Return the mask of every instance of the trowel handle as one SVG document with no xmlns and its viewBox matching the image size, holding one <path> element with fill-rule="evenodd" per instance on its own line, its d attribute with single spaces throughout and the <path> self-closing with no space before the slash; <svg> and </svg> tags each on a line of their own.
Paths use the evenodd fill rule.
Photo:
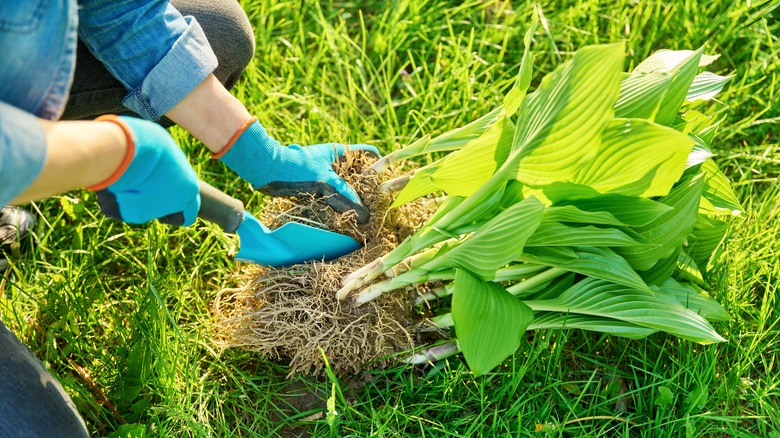
<svg viewBox="0 0 780 438">
<path fill-rule="evenodd" d="M 201 198 L 201 205 L 198 217 L 214 223 L 218 225 L 225 231 L 231 233 L 236 231 L 244 218 L 244 205 L 240 200 L 233 198 L 216 188 L 201 180 L 200 182 L 199 191 Z"/>
</svg>

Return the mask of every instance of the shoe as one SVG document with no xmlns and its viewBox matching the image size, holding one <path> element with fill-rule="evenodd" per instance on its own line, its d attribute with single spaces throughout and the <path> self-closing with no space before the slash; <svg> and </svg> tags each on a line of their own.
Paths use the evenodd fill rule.
<svg viewBox="0 0 780 438">
<path fill-rule="evenodd" d="M 8 263 L 5 257 L 10 254 L 18 254 L 22 249 L 30 230 L 35 226 L 35 217 L 27 210 L 13 206 L 5 206 L 0 209 L 0 273 L 7 269 Z"/>
</svg>

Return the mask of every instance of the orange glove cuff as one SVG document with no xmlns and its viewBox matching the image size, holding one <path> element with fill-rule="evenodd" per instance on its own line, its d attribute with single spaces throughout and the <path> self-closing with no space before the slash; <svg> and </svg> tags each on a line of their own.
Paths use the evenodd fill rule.
<svg viewBox="0 0 780 438">
<path fill-rule="evenodd" d="M 230 149 L 236 141 L 246 130 L 250 126 L 259 119 L 253 116 L 248 120 L 242 124 L 242 125 L 234 134 L 230 139 L 226 146 L 217 152 L 212 154 L 212 158 L 218 159 L 225 155 Z"/>
<path fill-rule="evenodd" d="M 98 117 L 95 121 L 109 121 L 118 125 L 123 131 L 126 137 L 127 147 L 124 157 L 119 166 L 112 174 L 109 178 L 98 184 L 86 187 L 87 190 L 94 191 L 102 190 L 113 184 L 122 176 L 129 166 L 135 154 L 135 146 L 131 129 L 128 125 L 117 116 L 111 114 Z"/>
</svg>

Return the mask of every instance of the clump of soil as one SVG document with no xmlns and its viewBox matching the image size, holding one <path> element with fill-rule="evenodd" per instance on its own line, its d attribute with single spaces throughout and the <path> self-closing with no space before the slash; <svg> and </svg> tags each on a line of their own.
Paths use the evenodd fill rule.
<svg viewBox="0 0 780 438">
<path fill-rule="evenodd" d="M 354 305 L 351 300 L 339 301 L 334 297 L 342 279 L 348 274 L 388 252 L 425 223 L 430 212 L 421 201 L 390 210 L 392 195 L 380 192 L 379 187 L 383 180 L 368 167 L 374 160 L 361 153 L 348 151 L 344 159 L 333 168 L 352 186 L 372 213 L 368 224 L 358 225 L 354 213 L 338 214 L 319 199 L 274 198 L 266 205 L 260 219 L 272 229 L 292 220 L 318 226 L 352 236 L 364 245 L 360 250 L 331 262 L 309 262 L 285 268 L 245 267 L 243 274 L 247 279 L 244 287 L 219 291 L 214 305 L 217 324 L 216 334 L 218 343 L 225 347 L 239 347 L 258 352 L 267 357 L 290 362 L 291 373 L 318 374 L 324 370 L 324 354 L 335 372 L 342 375 L 356 373 L 370 367 L 381 368 L 393 361 L 392 355 L 414 349 L 414 329 L 423 321 L 413 308 L 414 299 L 408 296 L 411 292 L 386 294 L 373 302 L 360 306 Z M 395 176 L 389 171 L 386 178 Z"/>
</svg>

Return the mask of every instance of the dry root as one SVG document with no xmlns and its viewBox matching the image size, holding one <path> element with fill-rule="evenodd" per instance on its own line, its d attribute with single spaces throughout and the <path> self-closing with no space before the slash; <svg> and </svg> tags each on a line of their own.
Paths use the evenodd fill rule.
<svg viewBox="0 0 780 438">
<path fill-rule="evenodd" d="M 340 374 L 356 373 L 370 366 L 380 368 L 390 363 L 392 355 L 415 348 L 413 329 L 422 319 L 413 310 L 414 299 L 403 293 L 386 295 L 368 305 L 358 306 L 337 300 L 335 294 L 344 276 L 389 251 L 424 223 L 429 210 L 422 203 L 406 205 L 398 209 L 388 210 L 393 198 L 379 190 L 382 180 L 369 167 L 372 160 L 359 153 L 348 152 L 345 159 L 336 166 L 336 171 L 354 188 L 371 212 L 369 224 L 358 225 L 353 214 L 337 214 L 320 200 L 273 198 L 264 209 L 261 220 L 273 228 L 290 221 L 297 221 L 350 235 L 365 244 L 362 249 L 332 262 L 310 262 L 283 269 L 260 267 L 244 268 L 247 283 L 243 288 L 220 290 L 214 306 L 217 323 L 216 335 L 218 343 L 225 347 L 241 347 L 274 359 L 289 361 L 291 373 L 317 374 L 324 370 L 323 351 L 336 372 Z"/>
</svg>

